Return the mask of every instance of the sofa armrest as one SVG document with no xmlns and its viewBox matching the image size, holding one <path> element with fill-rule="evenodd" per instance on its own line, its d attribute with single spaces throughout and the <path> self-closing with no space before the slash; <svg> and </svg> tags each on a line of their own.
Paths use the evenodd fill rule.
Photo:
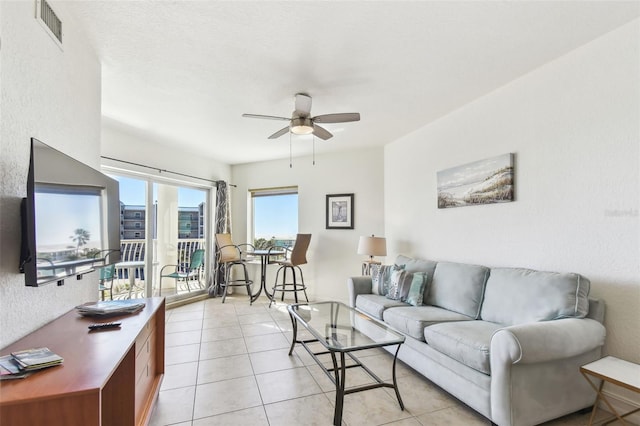
<svg viewBox="0 0 640 426">
<path fill-rule="evenodd" d="M 605 327 L 594 319 L 567 318 L 563 319 L 516 325 L 503 328 L 495 332 L 492 337 L 490 347 L 491 381 L 491 421 L 502 426 L 516 426 L 542 423 L 550 419 L 566 414 L 567 410 L 576 411 L 593 404 L 593 390 L 579 372 L 580 366 L 600 358 L 605 338 Z"/>
<path fill-rule="evenodd" d="M 550 361 L 567 358 L 583 354 L 604 345 L 606 331 L 603 325 L 596 320 L 588 319 L 568 318 L 558 320 L 530 323 L 506 327 L 495 332 L 492 338 L 490 351 L 492 359 L 492 368 L 494 355 L 506 362 L 528 364 Z"/>
<path fill-rule="evenodd" d="M 355 307 L 355 302 L 358 294 L 372 294 L 372 280 L 371 276 L 360 276 L 358 277 L 352 277 L 348 279 L 347 283 L 349 295 L 349 306 Z"/>
</svg>

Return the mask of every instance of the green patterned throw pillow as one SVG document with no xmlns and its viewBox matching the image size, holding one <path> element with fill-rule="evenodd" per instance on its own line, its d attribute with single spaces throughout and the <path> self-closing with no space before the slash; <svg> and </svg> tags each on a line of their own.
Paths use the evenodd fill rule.
<svg viewBox="0 0 640 426">
<path fill-rule="evenodd" d="M 426 286 L 427 282 L 427 272 L 414 272 L 407 298 L 406 302 L 414 306 L 419 306 L 423 305 L 423 299 Z"/>
</svg>

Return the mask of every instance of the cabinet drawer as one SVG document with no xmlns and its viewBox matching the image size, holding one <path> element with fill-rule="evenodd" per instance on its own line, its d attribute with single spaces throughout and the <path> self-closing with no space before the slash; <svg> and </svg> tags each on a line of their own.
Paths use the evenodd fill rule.
<svg viewBox="0 0 640 426">
<path fill-rule="evenodd" d="M 144 347 L 143 343 L 144 344 L 147 340 L 150 335 L 155 329 L 155 314 L 145 325 L 137 337 L 135 342 L 136 348 L 136 357 Z"/>
<path fill-rule="evenodd" d="M 148 361 L 141 369 L 140 375 L 138 375 L 135 390 L 135 415 L 136 419 L 139 419 L 142 412 L 149 403 L 149 399 L 153 396 L 151 392 L 152 388 L 157 376 L 156 371 L 156 359 L 154 355 L 148 359 Z"/>
<path fill-rule="evenodd" d="M 144 371 L 147 367 L 150 359 L 155 358 L 156 346 L 157 339 L 156 338 L 155 329 L 142 344 L 140 348 L 136 347 L 135 369 L 136 379 L 136 383 L 140 380 L 140 376 L 144 373 Z"/>
</svg>

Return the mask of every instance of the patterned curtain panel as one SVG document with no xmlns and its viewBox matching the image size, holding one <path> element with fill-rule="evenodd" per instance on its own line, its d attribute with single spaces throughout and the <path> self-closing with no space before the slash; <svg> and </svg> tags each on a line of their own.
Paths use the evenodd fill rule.
<svg viewBox="0 0 640 426">
<path fill-rule="evenodd" d="M 217 190 L 216 193 L 216 202 L 215 215 L 214 232 L 215 234 L 224 233 L 231 233 L 231 221 L 229 211 L 229 205 L 230 207 L 228 187 L 227 183 L 223 181 L 216 181 Z M 219 291 L 219 287 L 218 284 L 223 277 L 223 271 L 218 266 L 216 260 L 217 260 L 215 254 L 213 257 L 213 268 L 212 281 L 209 287 L 209 295 L 215 297 Z"/>
</svg>

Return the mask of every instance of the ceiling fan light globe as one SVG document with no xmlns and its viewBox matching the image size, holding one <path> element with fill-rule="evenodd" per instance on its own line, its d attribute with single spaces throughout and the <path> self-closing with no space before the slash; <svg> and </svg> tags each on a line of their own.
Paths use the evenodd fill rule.
<svg viewBox="0 0 640 426">
<path fill-rule="evenodd" d="M 313 124 L 309 118 L 292 118 L 290 129 L 292 133 L 299 135 L 307 135 L 313 133 Z"/>
<path fill-rule="evenodd" d="M 312 133 L 313 132 L 313 128 L 312 127 L 304 126 L 295 126 L 291 128 L 291 132 L 298 135 L 307 135 Z"/>
</svg>

